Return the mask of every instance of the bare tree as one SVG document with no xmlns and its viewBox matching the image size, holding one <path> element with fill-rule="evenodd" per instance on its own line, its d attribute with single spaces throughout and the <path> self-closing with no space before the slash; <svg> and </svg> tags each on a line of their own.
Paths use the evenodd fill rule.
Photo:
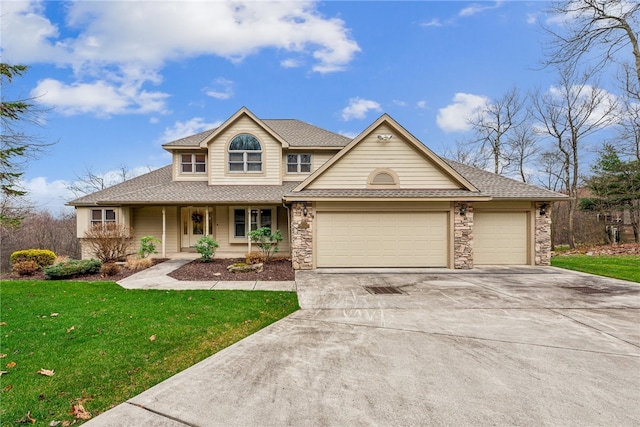
<svg viewBox="0 0 640 427">
<path fill-rule="evenodd" d="M 456 141 L 454 149 L 446 149 L 443 153 L 443 157 L 456 161 L 460 163 L 482 169 L 487 169 L 489 162 L 487 156 L 477 150 L 466 142 Z"/>
<path fill-rule="evenodd" d="M 624 63 L 628 61 L 624 53 L 627 49 L 631 50 L 633 67 L 636 80 L 640 84 L 640 49 L 638 44 L 640 20 L 640 3 L 632 0 L 566 0 L 555 2 L 548 12 L 561 20 L 563 26 L 558 31 L 546 28 L 547 32 L 553 37 L 547 53 L 546 63 L 553 65 L 577 69 L 579 64 L 589 58 L 596 61 L 591 64 L 595 70 L 599 70 L 613 63 Z"/>
<path fill-rule="evenodd" d="M 508 141 L 509 145 L 511 151 L 509 155 L 513 162 L 513 169 L 520 177 L 523 182 L 529 182 L 530 178 L 529 165 L 533 159 L 537 158 L 538 148 L 538 138 L 532 126 L 528 121 L 519 126 L 514 128 L 513 132 Z"/>
<path fill-rule="evenodd" d="M 622 75 L 619 79 L 621 84 L 622 94 L 620 101 L 620 119 L 618 125 L 618 133 L 615 140 L 618 152 L 623 155 L 640 161 L 640 83 L 636 82 L 631 74 L 629 67 L 623 67 L 622 71 Z"/>
<path fill-rule="evenodd" d="M 468 141 L 479 148 L 479 152 L 487 154 L 491 158 L 493 172 L 497 174 L 505 174 L 514 169 L 514 165 L 519 174 L 523 177 L 523 166 L 521 162 L 529 149 L 522 144 L 533 142 L 531 138 L 522 138 L 527 134 L 521 128 L 527 125 L 528 113 L 525 104 L 525 98 L 521 96 L 517 88 L 513 87 L 500 97 L 489 102 L 477 112 L 477 116 L 468 120 L 474 132 L 473 140 Z"/>
<path fill-rule="evenodd" d="M 559 174 L 559 181 L 563 190 L 570 196 L 568 214 L 568 222 L 569 244 L 572 249 L 576 245 L 574 220 L 578 199 L 578 188 L 580 183 L 581 169 L 581 155 L 588 142 L 588 137 L 608 126 L 615 122 L 617 105 L 614 98 L 605 91 L 589 83 L 590 77 L 587 73 L 575 77 L 571 68 L 565 68 L 560 71 L 559 84 L 544 93 L 539 93 L 533 97 L 533 112 L 539 124 L 538 130 L 541 135 L 551 140 L 560 162 L 556 170 Z"/>
<path fill-rule="evenodd" d="M 86 168 L 85 172 L 81 175 L 76 175 L 76 180 L 67 187 L 77 198 L 109 187 L 135 177 L 135 174 L 125 165 L 120 165 L 118 170 L 108 173 L 97 173 L 92 171 L 91 168 Z"/>
<path fill-rule="evenodd" d="M 0 226 L 1 255 L 0 262 L 0 272 L 7 272 L 9 268 L 9 257 L 15 250 L 34 249 L 49 249 L 61 256 L 78 257 L 80 253 L 79 240 L 76 235 L 76 219 L 75 212 L 68 213 L 58 216 L 54 216 L 45 211 L 39 212 L 32 209 L 25 209 L 22 213 L 24 217 L 23 221 L 17 227 L 8 227 Z"/>
</svg>

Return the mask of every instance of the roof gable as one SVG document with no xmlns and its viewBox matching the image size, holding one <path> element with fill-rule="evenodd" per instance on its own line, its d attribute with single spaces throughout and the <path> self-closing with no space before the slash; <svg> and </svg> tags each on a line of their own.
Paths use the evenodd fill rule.
<svg viewBox="0 0 640 427">
<path fill-rule="evenodd" d="M 222 133 L 226 131 L 239 120 L 245 117 L 247 117 L 263 130 L 280 143 L 285 148 L 289 147 L 289 143 L 278 134 L 275 132 L 261 120 L 245 107 L 243 107 L 233 115 L 201 141 L 198 145 L 202 148 L 206 148 L 209 143 Z"/>
<path fill-rule="evenodd" d="M 407 131 L 388 115 L 384 114 L 330 160 L 305 180 L 293 191 L 327 189 L 370 189 L 374 188 L 372 175 L 380 171 L 397 176 L 396 189 L 430 189 L 447 190 L 462 189 L 466 191 L 478 192 L 477 188 Z"/>
</svg>

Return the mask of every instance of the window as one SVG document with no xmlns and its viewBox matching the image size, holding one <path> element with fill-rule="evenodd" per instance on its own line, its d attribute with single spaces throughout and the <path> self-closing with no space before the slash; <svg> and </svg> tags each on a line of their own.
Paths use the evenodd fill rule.
<svg viewBox="0 0 640 427">
<path fill-rule="evenodd" d="M 181 154 L 181 173 L 206 173 L 206 154 Z"/>
<path fill-rule="evenodd" d="M 103 224 L 114 223 L 116 222 L 116 213 L 114 209 L 91 209 L 91 226 Z"/>
<path fill-rule="evenodd" d="M 238 134 L 231 142 L 229 146 L 229 172 L 254 173 L 258 173 L 262 172 L 262 148 L 258 140 L 253 135 L 247 134 Z"/>
<path fill-rule="evenodd" d="M 269 208 L 251 208 L 247 209 L 241 208 L 233 208 L 233 215 L 234 220 L 233 225 L 233 234 L 234 238 L 246 238 L 248 230 L 255 230 L 259 228 L 266 227 L 272 230 L 274 213 L 273 209 Z"/>
<path fill-rule="evenodd" d="M 287 173 L 311 173 L 311 154 L 287 154 Z"/>
<path fill-rule="evenodd" d="M 378 168 L 371 172 L 367 180 L 367 188 L 375 188 L 384 189 L 395 188 L 399 188 L 399 180 L 397 175 L 392 169 L 388 168 Z"/>
</svg>

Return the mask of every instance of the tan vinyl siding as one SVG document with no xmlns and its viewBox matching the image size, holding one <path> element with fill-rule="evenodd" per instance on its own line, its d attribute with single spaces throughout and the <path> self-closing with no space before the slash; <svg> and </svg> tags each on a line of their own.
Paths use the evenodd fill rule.
<svg viewBox="0 0 640 427">
<path fill-rule="evenodd" d="M 115 210 L 117 222 L 126 226 L 130 226 L 129 207 L 100 206 L 94 206 L 92 207 L 76 207 L 76 232 L 78 238 L 83 238 L 91 223 L 90 219 L 91 217 L 91 210 L 96 209 L 111 209 Z"/>
<path fill-rule="evenodd" d="M 312 158 L 312 173 L 323 165 L 339 151 L 303 151 L 297 150 L 295 151 L 283 152 L 282 161 L 283 181 L 301 181 L 307 178 L 311 174 L 307 173 L 302 174 L 294 173 L 287 173 L 287 154 L 311 154 Z"/>
<path fill-rule="evenodd" d="M 406 189 L 455 189 L 459 186 L 401 137 L 386 126 L 382 125 L 341 158 L 311 184 L 308 188 L 313 189 L 330 189 L 351 188 L 362 189 L 367 188 L 367 180 L 373 170 L 381 168 L 392 169 L 397 175 L 399 179 L 399 188 Z M 381 141 L 377 139 L 377 134 L 394 134 L 389 141 Z"/>
<path fill-rule="evenodd" d="M 144 236 L 153 236 L 161 241 L 162 237 L 162 207 L 159 206 L 132 208 L 132 225 L 135 237 L 135 250 L 139 249 L 140 238 Z M 167 254 L 174 253 L 179 251 L 179 228 L 178 208 L 173 206 L 165 207 L 166 220 L 165 218 L 166 232 L 166 250 Z M 157 247 L 159 254 L 155 256 L 161 256 L 162 244 L 158 242 Z"/>
<path fill-rule="evenodd" d="M 201 174 L 192 173 L 188 174 L 181 174 L 181 154 L 206 154 L 206 150 L 202 150 L 198 151 L 194 150 L 189 151 L 174 151 L 172 155 L 172 175 L 174 181 L 207 181 L 209 173 L 209 165 L 211 159 L 207 158 L 207 173 Z"/>
<path fill-rule="evenodd" d="M 210 185 L 277 185 L 281 184 L 281 178 L 282 148 L 280 143 L 248 117 L 241 117 L 239 120 L 209 143 L 209 152 L 208 165 L 210 169 Z M 228 173 L 228 161 L 227 148 L 232 138 L 241 133 L 248 133 L 254 135 L 259 141 L 262 147 L 262 173 Z"/>
<path fill-rule="evenodd" d="M 376 202 L 325 202 L 319 201 L 315 203 L 315 211 L 351 211 L 378 212 L 389 211 L 393 212 L 408 211 L 443 211 L 452 209 L 452 202 L 400 202 L 390 201 L 386 203 Z"/>
</svg>

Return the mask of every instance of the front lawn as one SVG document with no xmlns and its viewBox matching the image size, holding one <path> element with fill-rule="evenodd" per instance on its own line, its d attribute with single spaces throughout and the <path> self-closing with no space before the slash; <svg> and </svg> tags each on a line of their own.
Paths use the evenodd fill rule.
<svg viewBox="0 0 640 427">
<path fill-rule="evenodd" d="M 551 265 L 557 267 L 609 277 L 631 281 L 640 282 L 640 256 L 634 255 L 620 255 L 612 256 L 600 255 L 596 256 L 578 255 L 569 255 L 567 256 L 559 256 L 551 258 Z"/>
<path fill-rule="evenodd" d="M 184 369 L 297 310 L 298 304 L 296 294 L 291 292 L 251 291 L 188 291 L 126 290 L 110 282 L 32 281 L 3 281 L 0 290 L 1 305 L 0 310 L 0 364 L 2 393 L 0 419 L 3 426 L 13 426 L 20 422 L 44 426 L 56 421 L 63 425 L 80 421 L 82 408 L 76 406 L 76 415 L 72 414 L 73 406 L 79 404 L 94 416 L 132 397 Z M 53 377 L 37 373 L 41 369 L 53 371 Z"/>
</svg>

